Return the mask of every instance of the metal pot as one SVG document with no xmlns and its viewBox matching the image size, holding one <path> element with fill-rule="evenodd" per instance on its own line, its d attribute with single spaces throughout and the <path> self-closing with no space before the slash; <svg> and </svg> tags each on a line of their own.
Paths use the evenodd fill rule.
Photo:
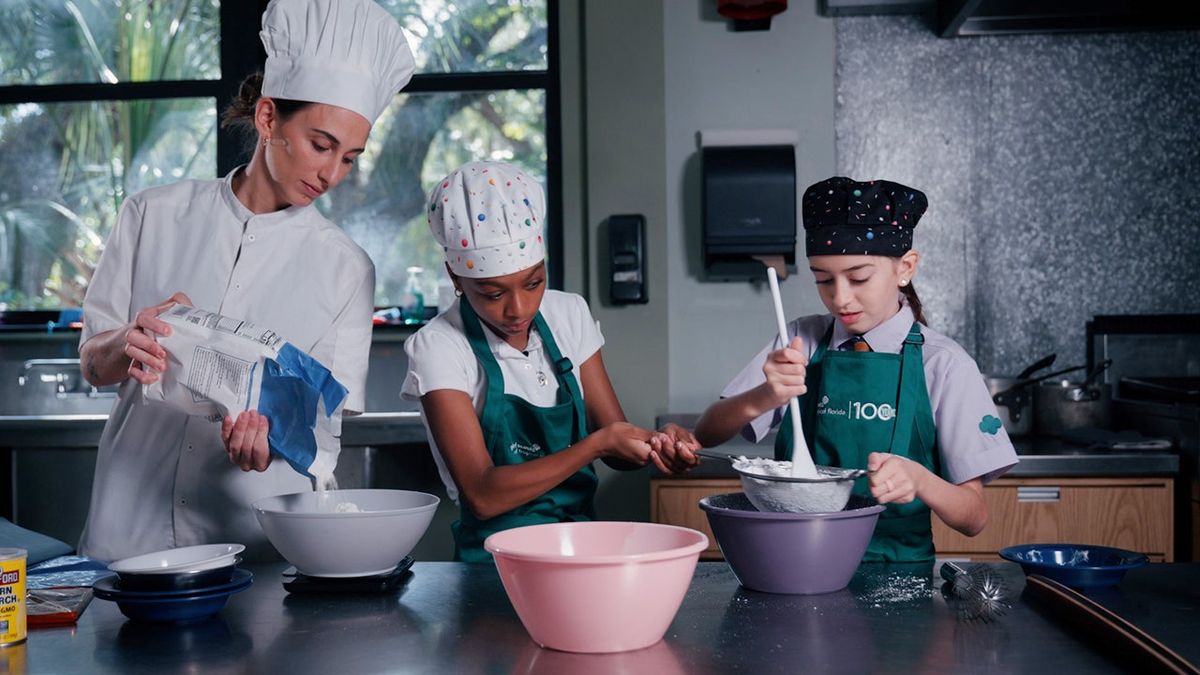
<svg viewBox="0 0 1200 675">
<path fill-rule="evenodd" d="M 997 414 L 1009 436 L 1029 435 L 1033 427 L 1033 396 L 1028 385 L 1013 389 L 1014 385 L 1026 378 L 1007 376 L 987 376 L 985 381 L 989 391 L 997 405 Z M 997 394 L 1005 394 L 998 398 Z"/>
<path fill-rule="evenodd" d="M 1095 366 L 1081 383 L 1068 380 L 1048 380 L 1040 383 L 1034 396 L 1035 414 L 1035 429 L 1040 436 L 1059 436 L 1066 430 L 1090 427 L 1108 429 L 1111 403 L 1111 386 L 1099 382 L 1100 377 L 1113 361 L 1108 359 Z"/>
<path fill-rule="evenodd" d="M 1106 384 L 1088 384 L 1066 380 L 1041 382 L 1036 388 L 1034 397 L 1036 430 L 1039 435 L 1057 437 L 1067 430 L 1089 427 L 1096 428 L 1108 428 L 1111 402 L 1111 387 Z"/>
<path fill-rule="evenodd" d="M 1025 368 L 1015 377 L 998 375 L 985 377 L 985 382 L 992 397 L 997 406 L 998 415 L 1009 436 L 1021 436 L 1029 433 L 1033 427 L 1033 396 L 1030 385 L 1037 380 L 1029 379 L 1032 374 L 1053 364 L 1057 355 L 1052 353 L 1042 358 Z"/>
</svg>

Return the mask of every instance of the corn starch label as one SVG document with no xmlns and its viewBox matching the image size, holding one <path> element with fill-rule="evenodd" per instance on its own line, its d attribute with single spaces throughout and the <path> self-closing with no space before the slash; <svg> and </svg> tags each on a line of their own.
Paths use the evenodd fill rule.
<svg viewBox="0 0 1200 675">
<path fill-rule="evenodd" d="M 0 548 L 0 647 L 23 643 L 26 639 L 26 561 L 27 553 L 24 549 L 8 548 Z"/>
</svg>

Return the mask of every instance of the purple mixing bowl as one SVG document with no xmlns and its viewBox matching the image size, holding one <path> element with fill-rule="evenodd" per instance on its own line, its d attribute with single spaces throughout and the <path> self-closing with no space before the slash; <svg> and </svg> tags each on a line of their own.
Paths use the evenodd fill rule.
<svg viewBox="0 0 1200 675">
<path fill-rule="evenodd" d="M 879 515 L 885 507 L 865 498 L 853 495 L 843 511 L 823 513 L 759 512 L 749 501 L 743 492 L 706 496 L 698 504 L 706 513 L 712 530 L 726 560 L 743 586 L 756 591 L 785 594 L 816 594 L 837 591 L 847 586 L 868 546 Z"/>
</svg>

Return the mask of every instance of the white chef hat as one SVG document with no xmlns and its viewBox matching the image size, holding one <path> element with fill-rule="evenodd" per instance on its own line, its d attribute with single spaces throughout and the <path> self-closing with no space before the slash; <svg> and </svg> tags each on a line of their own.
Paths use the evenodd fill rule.
<svg viewBox="0 0 1200 675">
<path fill-rule="evenodd" d="M 412 76 L 415 62 L 402 29 L 392 16 L 372 0 L 272 0 L 263 15 L 260 35 L 267 54 L 262 90 L 263 96 L 333 105 L 359 113 L 372 124 Z"/>
<path fill-rule="evenodd" d="M 474 162 L 465 164 L 437 183 L 429 193 L 427 219 L 434 238 L 442 246 L 451 271 L 460 276 L 475 278 L 498 277 L 524 270 L 544 260 L 546 253 L 543 231 L 545 204 L 544 193 L 539 183 L 514 166 L 497 162 Z"/>
</svg>

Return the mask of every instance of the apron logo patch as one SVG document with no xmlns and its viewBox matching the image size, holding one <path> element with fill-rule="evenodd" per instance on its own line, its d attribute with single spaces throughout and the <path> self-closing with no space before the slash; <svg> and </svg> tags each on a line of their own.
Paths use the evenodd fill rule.
<svg viewBox="0 0 1200 675">
<path fill-rule="evenodd" d="M 510 444 L 510 451 L 525 457 L 539 457 L 544 454 L 539 444 L 535 443 L 529 444 L 525 444 L 515 441 Z"/>
<path fill-rule="evenodd" d="M 991 415 L 985 415 L 979 424 L 979 429 L 986 434 L 996 435 L 1002 427 L 1002 423 L 1000 419 Z"/>
<path fill-rule="evenodd" d="M 841 408 L 829 406 L 829 396 L 823 396 L 817 407 L 817 415 L 831 415 L 843 417 L 853 420 L 870 420 L 889 421 L 895 417 L 896 411 L 894 406 L 886 403 L 878 403 L 855 401 L 848 401 L 846 407 Z"/>
</svg>

